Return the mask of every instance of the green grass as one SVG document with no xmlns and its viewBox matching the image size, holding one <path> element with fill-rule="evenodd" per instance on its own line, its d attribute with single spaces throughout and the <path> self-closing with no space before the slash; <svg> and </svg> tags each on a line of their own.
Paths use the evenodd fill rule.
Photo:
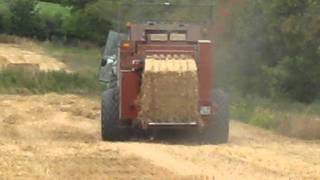
<svg viewBox="0 0 320 180">
<path fill-rule="evenodd" d="M 98 80 L 98 72 L 100 64 L 101 56 L 100 48 L 96 46 L 89 44 L 83 43 L 79 46 L 67 46 L 59 43 L 49 42 L 40 42 L 39 44 L 47 55 L 54 57 L 58 60 L 66 64 L 67 68 L 68 69 L 75 73 L 74 74 L 70 74 L 62 72 L 52 72 L 49 74 L 47 74 L 49 82 L 40 78 L 44 84 L 49 83 L 54 85 L 54 87 L 46 87 L 41 86 L 36 89 L 40 89 L 42 93 L 43 92 L 65 92 L 74 93 L 91 94 L 100 95 L 100 94 L 104 87 Z M 59 86 L 56 89 L 55 86 Z"/>
<path fill-rule="evenodd" d="M 267 114 L 275 117 L 269 119 L 275 119 L 278 117 L 284 116 L 287 113 L 294 115 L 300 114 L 301 115 L 320 116 L 320 103 L 318 102 L 311 104 L 310 105 L 296 102 L 283 99 L 284 100 L 277 100 L 267 99 L 256 97 L 248 97 L 246 98 L 234 97 L 231 106 L 231 113 L 233 117 L 240 120 L 245 122 L 249 122 L 251 117 L 255 114 Z"/>
<path fill-rule="evenodd" d="M 0 0 L 0 12 L 1 14 L 5 14 L 9 13 L 9 10 L 7 5 L 5 1 L 4 0 Z"/>
<path fill-rule="evenodd" d="M 92 45 L 87 45 L 83 44 L 83 47 L 68 46 L 57 43 L 50 42 L 46 42 L 44 43 L 40 43 L 40 46 L 44 49 L 47 54 L 54 57 L 67 65 L 67 67 L 73 71 L 75 71 L 84 74 L 86 73 L 91 74 L 97 74 L 100 64 L 101 56 L 101 52 L 100 48 Z"/>
<path fill-rule="evenodd" d="M 320 103 L 318 102 L 309 105 L 287 100 L 283 99 L 271 100 L 273 99 L 265 99 L 257 97 L 248 97 L 244 98 L 237 96 L 231 98 L 232 100 L 230 107 L 231 115 L 232 118 L 240 121 L 260 127 L 276 131 L 283 133 L 287 135 L 299 137 L 301 133 L 306 137 L 310 138 L 309 134 L 316 134 L 317 138 L 320 134 L 320 128 L 315 130 L 311 126 L 319 126 L 320 124 L 319 120 L 320 114 Z M 313 133 L 317 130 L 319 133 Z"/>
<path fill-rule="evenodd" d="M 0 72 L 0 93 L 18 94 L 39 94 L 51 92 L 62 93 L 90 94 L 100 94 L 102 87 L 97 80 L 96 76 L 89 74 L 71 73 L 67 73 L 62 71 L 44 72 L 38 72 L 34 73 L 26 71 L 16 70 L 5 70 Z"/>
<path fill-rule="evenodd" d="M 39 8 L 39 12 L 41 15 L 45 15 L 51 17 L 52 17 L 59 14 L 63 16 L 64 17 L 69 16 L 71 12 L 70 13 L 70 8 L 64 7 L 59 4 L 52 3 L 46 2 L 39 2 L 38 7 Z"/>
</svg>

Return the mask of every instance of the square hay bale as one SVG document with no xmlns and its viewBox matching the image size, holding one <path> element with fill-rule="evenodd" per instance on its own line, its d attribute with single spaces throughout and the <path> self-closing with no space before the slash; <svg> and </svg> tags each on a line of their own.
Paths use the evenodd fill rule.
<svg viewBox="0 0 320 180">
<path fill-rule="evenodd" d="M 29 63 L 11 63 L 7 64 L 6 68 L 7 70 L 16 71 L 22 71 L 27 72 L 36 73 L 40 71 L 40 66 L 39 64 Z"/>
<path fill-rule="evenodd" d="M 320 139 L 320 118 L 316 117 L 308 116 L 294 116 L 296 117 L 291 117 L 287 119 L 280 121 L 279 130 L 284 134 L 290 137 L 296 137 L 304 139 Z"/>
<path fill-rule="evenodd" d="M 0 69 L 4 69 L 9 62 L 10 61 L 6 60 L 8 59 L 2 56 L 0 56 Z"/>
<path fill-rule="evenodd" d="M 141 107 L 141 111 L 138 118 L 145 122 L 196 122 L 200 121 L 200 115 L 198 109 L 199 94 L 198 89 L 198 78 L 196 62 L 193 58 L 182 56 L 151 56 L 146 58 L 140 97 L 139 103 Z"/>
</svg>

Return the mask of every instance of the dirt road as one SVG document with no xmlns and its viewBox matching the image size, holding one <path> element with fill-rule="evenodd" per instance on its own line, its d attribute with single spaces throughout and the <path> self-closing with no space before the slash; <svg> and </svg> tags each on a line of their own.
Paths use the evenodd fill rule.
<svg viewBox="0 0 320 180">
<path fill-rule="evenodd" d="M 230 143 L 225 145 L 202 145 L 183 142 L 179 144 L 171 144 L 164 142 L 137 142 L 113 143 L 100 141 L 99 102 L 88 98 L 71 95 L 62 95 L 50 94 L 42 96 L 22 96 L 0 95 L 0 179 L 143 179 L 191 179 L 195 177 L 216 177 L 216 179 L 320 179 L 320 141 L 305 141 L 287 138 L 253 127 L 236 122 L 232 122 Z"/>
</svg>

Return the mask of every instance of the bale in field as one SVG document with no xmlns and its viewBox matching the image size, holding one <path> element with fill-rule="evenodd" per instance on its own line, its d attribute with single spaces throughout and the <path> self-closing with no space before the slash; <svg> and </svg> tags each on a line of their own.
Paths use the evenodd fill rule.
<svg viewBox="0 0 320 180">
<path fill-rule="evenodd" d="M 139 118 L 143 121 L 150 122 L 195 122 L 200 120 L 200 116 L 198 110 L 198 101 L 199 97 L 198 88 L 198 82 L 197 67 L 194 59 L 190 57 L 178 56 L 149 56 L 145 62 L 145 68 L 143 76 L 143 80 L 139 102 L 142 110 L 141 110 Z"/>
<path fill-rule="evenodd" d="M 40 66 L 39 64 L 25 63 L 11 63 L 7 64 L 6 68 L 7 70 L 16 71 L 25 71 L 33 73 L 36 73 L 40 71 Z"/>
<path fill-rule="evenodd" d="M 280 132 L 281 132 L 291 137 L 297 137 L 305 139 L 319 139 L 320 137 L 320 119 L 316 117 L 295 117 L 291 119 L 287 119 L 280 122 Z"/>
<path fill-rule="evenodd" d="M 9 61 L 7 60 L 8 59 L 2 56 L 0 56 L 0 69 L 1 69 L 5 68 Z"/>
</svg>

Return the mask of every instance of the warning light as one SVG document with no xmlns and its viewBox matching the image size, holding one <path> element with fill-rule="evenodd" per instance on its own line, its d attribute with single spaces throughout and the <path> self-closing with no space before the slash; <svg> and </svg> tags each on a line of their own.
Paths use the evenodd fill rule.
<svg viewBox="0 0 320 180">
<path fill-rule="evenodd" d="M 130 48 L 130 43 L 123 43 L 122 46 L 124 48 Z"/>
</svg>

